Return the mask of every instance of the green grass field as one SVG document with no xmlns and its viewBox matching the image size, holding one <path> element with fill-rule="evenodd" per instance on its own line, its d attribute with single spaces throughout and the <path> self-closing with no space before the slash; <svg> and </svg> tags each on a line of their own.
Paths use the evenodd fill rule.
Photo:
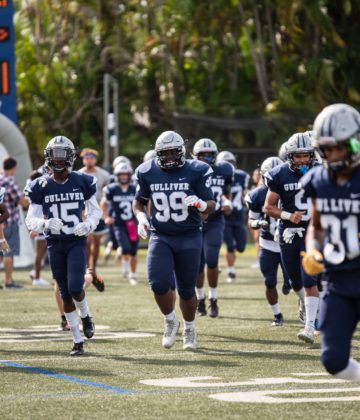
<svg viewBox="0 0 360 420">
<path fill-rule="evenodd" d="M 86 343 L 86 356 L 72 359 L 68 354 L 72 344 L 70 334 L 58 330 L 59 318 L 51 289 L 33 289 L 27 276 L 28 271 L 16 271 L 14 278 L 27 286 L 21 291 L 0 291 L 0 419 L 40 418 L 85 419 L 121 418 L 128 419 L 231 419 L 254 418 L 281 419 L 285 418 L 352 419 L 359 417 L 360 384 L 336 381 L 324 373 L 319 361 L 319 340 L 311 347 L 299 342 L 296 335 L 302 326 L 297 319 L 297 298 L 292 292 L 288 297 L 279 296 L 286 323 L 282 328 L 270 328 L 271 315 L 264 298 L 264 289 L 259 271 L 250 267 L 254 260 L 254 252 L 251 247 L 237 262 L 238 277 L 235 283 L 227 284 L 225 269 L 221 274 L 219 292 L 220 317 L 216 319 L 206 317 L 197 319 L 199 349 L 194 352 L 183 352 L 180 333 L 174 347 L 168 351 L 161 347 L 163 321 L 147 285 L 143 250 L 139 260 L 139 285 L 131 286 L 120 276 L 120 268 L 111 261 L 106 267 L 100 264 L 99 271 L 106 278 L 106 291 L 100 294 L 93 288 L 88 289 L 88 296 L 97 330 L 96 338 Z M 353 357 L 360 357 L 355 337 Z M 50 276 L 47 268 L 42 275 L 49 280 Z"/>
</svg>

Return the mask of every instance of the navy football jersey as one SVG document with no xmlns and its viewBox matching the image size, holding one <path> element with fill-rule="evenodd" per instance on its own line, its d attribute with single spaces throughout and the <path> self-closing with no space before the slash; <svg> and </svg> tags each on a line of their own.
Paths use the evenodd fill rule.
<svg viewBox="0 0 360 420">
<path fill-rule="evenodd" d="M 243 212 L 244 208 L 243 197 L 243 193 L 248 187 L 250 177 L 248 173 L 240 169 L 236 169 L 234 174 L 234 178 L 233 183 L 231 187 L 232 201 L 232 211 L 230 215 L 226 215 L 225 218 L 227 221 L 231 221 L 233 222 L 237 221 L 243 223 Z"/>
<path fill-rule="evenodd" d="M 194 160 L 186 160 L 185 164 L 181 167 L 171 171 L 165 171 L 160 168 L 155 160 L 149 160 L 141 164 L 136 170 L 138 185 L 136 189 L 136 199 L 145 205 L 151 199 L 151 216 L 150 218 L 151 230 L 170 235 L 193 233 L 201 229 L 201 219 L 199 211 L 196 208 L 187 206 L 184 201 L 185 197 L 191 195 L 195 195 L 205 201 L 214 199 L 211 187 L 211 179 L 212 169 L 206 164 L 202 162 Z"/>
<path fill-rule="evenodd" d="M 256 220 L 265 220 L 269 223 L 269 227 L 267 229 L 261 228 L 260 235 L 264 240 L 274 241 L 274 235 L 277 223 L 276 219 L 270 217 L 263 212 L 263 206 L 265 202 L 266 196 L 268 189 L 267 187 L 262 185 L 253 189 L 246 195 L 245 200 L 248 207 L 250 211 L 249 214 L 249 218 Z"/>
<path fill-rule="evenodd" d="M 306 228 L 310 222 L 311 199 L 304 197 L 302 189 L 299 181 L 300 181 L 302 175 L 296 173 L 290 169 L 287 162 L 275 167 L 265 174 L 265 182 L 271 191 L 277 193 L 280 197 L 280 206 L 282 210 L 292 213 L 296 211 L 303 211 L 305 212 L 300 223 L 299 224 L 295 224 L 288 220 L 280 220 L 280 228 L 283 229 L 289 227 L 301 227 Z"/>
<path fill-rule="evenodd" d="M 220 161 L 211 166 L 213 172 L 211 176 L 211 187 L 213 194 L 216 206 L 215 207 L 215 212 L 209 215 L 205 222 L 210 222 L 219 218 L 223 217 L 223 213 L 221 210 L 221 196 L 231 191 L 231 187 L 233 183 L 234 175 L 234 169 L 233 165 L 225 161 Z"/>
<path fill-rule="evenodd" d="M 79 237 L 73 234 L 74 227 L 82 221 L 82 212 L 84 208 L 85 201 L 90 199 L 96 192 L 96 178 L 79 172 L 71 172 L 67 180 L 63 183 L 57 183 L 51 176 L 43 176 L 32 181 L 25 189 L 25 193 L 33 204 L 41 205 L 43 210 L 43 214 L 46 219 L 54 218 L 58 218 L 62 220 L 64 224 L 60 232 L 50 230 L 45 232 L 46 238 L 59 239 L 78 239 Z"/>
<path fill-rule="evenodd" d="M 115 224 L 123 224 L 127 221 L 135 218 L 132 209 L 132 201 L 134 200 L 136 191 L 136 187 L 130 184 L 127 189 L 124 191 L 117 182 L 104 187 L 103 192 L 104 192 L 104 196 L 108 205 L 111 210 L 111 214 L 109 210 L 109 212 L 115 220 Z"/>
<path fill-rule="evenodd" d="M 312 170 L 301 179 L 301 184 L 304 190 L 304 194 L 308 197 L 315 199 L 315 203 L 316 209 L 320 214 L 321 225 L 325 232 L 325 240 L 323 252 L 325 260 L 326 271 L 351 270 L 360 270 L 360 264 L 359 229 L 360 223 L 360 168 L 357 168 L 351 177 L 344 186 L 339 186 L 329 179 L 328 170 L 322 166 L 318 166 Z"/>
</svg>

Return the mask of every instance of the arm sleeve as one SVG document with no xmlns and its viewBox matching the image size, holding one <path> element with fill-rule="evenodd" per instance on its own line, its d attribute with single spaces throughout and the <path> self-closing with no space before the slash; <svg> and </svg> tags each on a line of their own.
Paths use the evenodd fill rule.
<svg viewBox="0 0 360 420">
<path fill-rule="evenodd" d="M 211 178 L 213 171 L 210 166 L 206 165 L 206 167 L 200 172 L 199 176 L 198 181 L 196 184 L 196 190 L 195 190 L 198 197 L 205 201 L 214 200 L 213 191 L 212 193 L 211 184 Z"/>
<path fill-rule="evenodd" d="M 135 200 L 136 200 L 145 205 L 146 205 L 150 198 L 150 190 L 143 178 L 142 173 L 141 173 L 137 171 L 136 174 L 136 179 L 138 183 L 136 189 Z"/>
<path fill-rule="evenodd" d="M 27 225 L 28 230 L 33 231 L 39 232 L 40 233 L 44 231 L 44 223 L 43 210 L 41 205 L 37 204 L 31 203 L 28 209 L 27 215 L 25 221 L 26 227 Z"/>
<path fill-rule="evenodd" d="M 93 231 L 97 226 L 102 216 L 102 211 L 96 199 L 95 193 L 90 199 L 86 200 L 85 203 L 85 222 L 89 223 L 91 227 L 91 231 Z"/>
</svg>

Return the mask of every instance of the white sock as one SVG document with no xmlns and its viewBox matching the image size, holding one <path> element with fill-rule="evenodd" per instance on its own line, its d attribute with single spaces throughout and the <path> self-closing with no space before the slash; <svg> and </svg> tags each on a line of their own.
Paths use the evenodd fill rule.
<svg viewBox="0 0 360 420">
<path fill-rule="evenodd" d="M 122 266 L 123 272 L 128 272 L 129 270 L 129 262 L 126 260 L 124 260 Z"/>
<path fill-rule="evenodd" d="M 74 343 L 79 343 L 84 341 L 82 337 L 80 332 L 78 315 L 75 309 L 73 312 L 68 313 L 64 313 L 65 316 L 68 324 L 70 327 L 73 337 Z"/>
<path fill-rule="evenodd" d="M 228 273 L 231 274 L 235 274 L 236 272 L 235 267 L 233 266 L 229 266 L 228 269 Z"/>
<path fill-rule="evenodd" d="M 83 297 L 85 298 L 81 301 L 80 302 L 73 299 L 75 305 L 78 310 L 79 310 L 81 318 L 84 318 L 89 315 L 90 316 L 91 316 L 88 305 L 86 297 Z"/>
<path fill-rule="evenodd" d="M 360 382 L 360 364 L 355 360 L 351 358 L 350 357 L 347 367 L 343 370 L 336 374 L 334 376 L 340 379 L 349 380 Z"/>
<path fill-rule="evenodd" d="M 270 305 L 270 307 L 272 311 L 274 316 L 275 316 L 281 313 L 279 303 L 277 303 L 273 305 Z"/>
<path fill-rule="evenodd" d="M 295 291 L 295 292 L 298 296 L 303 304 L 305 300 L 305 297 L 304 288 L 299 289 L 301 290 Z"/>
<path fill-rule="evenodd" d="M 314 296 L 305 296 L 305 300 L 306 318 L 306 327 L 314 329 L 315 327 L 315 321 L 318 308 L 319 304 L 319 298 Z"/>
<path fill-rule="evenodd" d="M 190 322 L 189 321 L 185 321 L 184 319 L 184 329 L 194 329 L 195 327 L 195 320 Z"/>
<path fill-rule="evenodd" d="M 136 279 L 136 272 L 130 272 L 129 277 L 132 279 Z"/>
<path fill-rule="evenodd" d="M 197 299 L 200 300 L 201 300 L 205 298 L 205 292 L 204 287 L 200 288 L 195 287 L 197 288 L 195 288 Z"/>
<path fill-rule="evenodd" d="M 175 311 L 173 309 L 173 311 L 166 315 L 164 315 L 164 318 L 168 321 L 174 321 L 176 317 L 175 315 Z"/>
<path fill-rule="evenodd" d="M 213 288 L 209 287 L 209 293 L 208 291 L 209 297 L 209 299 L 217 299 L 217 288 Z"/>
</svg>

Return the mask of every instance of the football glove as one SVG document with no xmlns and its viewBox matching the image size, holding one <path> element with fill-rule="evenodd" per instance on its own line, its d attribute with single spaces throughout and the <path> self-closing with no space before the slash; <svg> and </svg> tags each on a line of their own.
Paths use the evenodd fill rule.
<svg viewBox="0 0 360 420">
<path fill-rule="evenodd" d="M 184 201 L 187 206 L 189 207 L 193 207 L 197 208 L 200 212 L 204 212 L 205 211 L 207 207 L 207 203 L 195 195 L 191 195 L 186 197 L 185 197 Z"/>
<path fill-rule="evenodd" d="M 0 250 L 1 252 L 5 252 L 6 253 L 10 251 L 10 248 L 5 238 L 1 239 L 0 240 Z"/>
<path fill-rule="evenodd" d="M 303 233 L 305 230 L 305 228 L 286 228 L 283 233 L 283 239 L 285 243 L 291 244 L 296 234 L 301 238 L 303 237 Z"/>
<path fill-rule="evenodd" d="M 264 220 L 252 220 L 250 224 L 250 227 L 255 230 L 261 228 L 266 229 L 264 230 L 268 229 L 269 225 L 268 221 Z"/>
<path fill-rule="evenodd" d="M 77 236 L 84 236 L 88 235 L 91 231 L 91 228 L 88 222 L 82 222 L 75 226 L 73 233 Z"/>
<path fill-rule="evenodd" d="M 323 256 L 319 250 L 313 249 L 312 251 L 308 252 L 303 251 L 301 252 L 302 260 L 302 265 L 305 272 L 309 275 L 314 276 L 319 274 L 324 270 L 323 257 Z"/>
<path fill-rule="evenodd" d="M 146 215 L 144 212 L 139 212 L 136 216 L 139 223 L 138 224 L 137 231 L 139 236 L 143 239 L 147 239 L 149 228 L 150 230 L 150 225 Z"/>
<path fill-rule="evenodd" d="M 52 218 L 44 220 L 43 228 L 45 229 L 57 231 L 60 231 L 63 225 L 63 221 L 61 219 L 57 218 Z"/>
</svg>

